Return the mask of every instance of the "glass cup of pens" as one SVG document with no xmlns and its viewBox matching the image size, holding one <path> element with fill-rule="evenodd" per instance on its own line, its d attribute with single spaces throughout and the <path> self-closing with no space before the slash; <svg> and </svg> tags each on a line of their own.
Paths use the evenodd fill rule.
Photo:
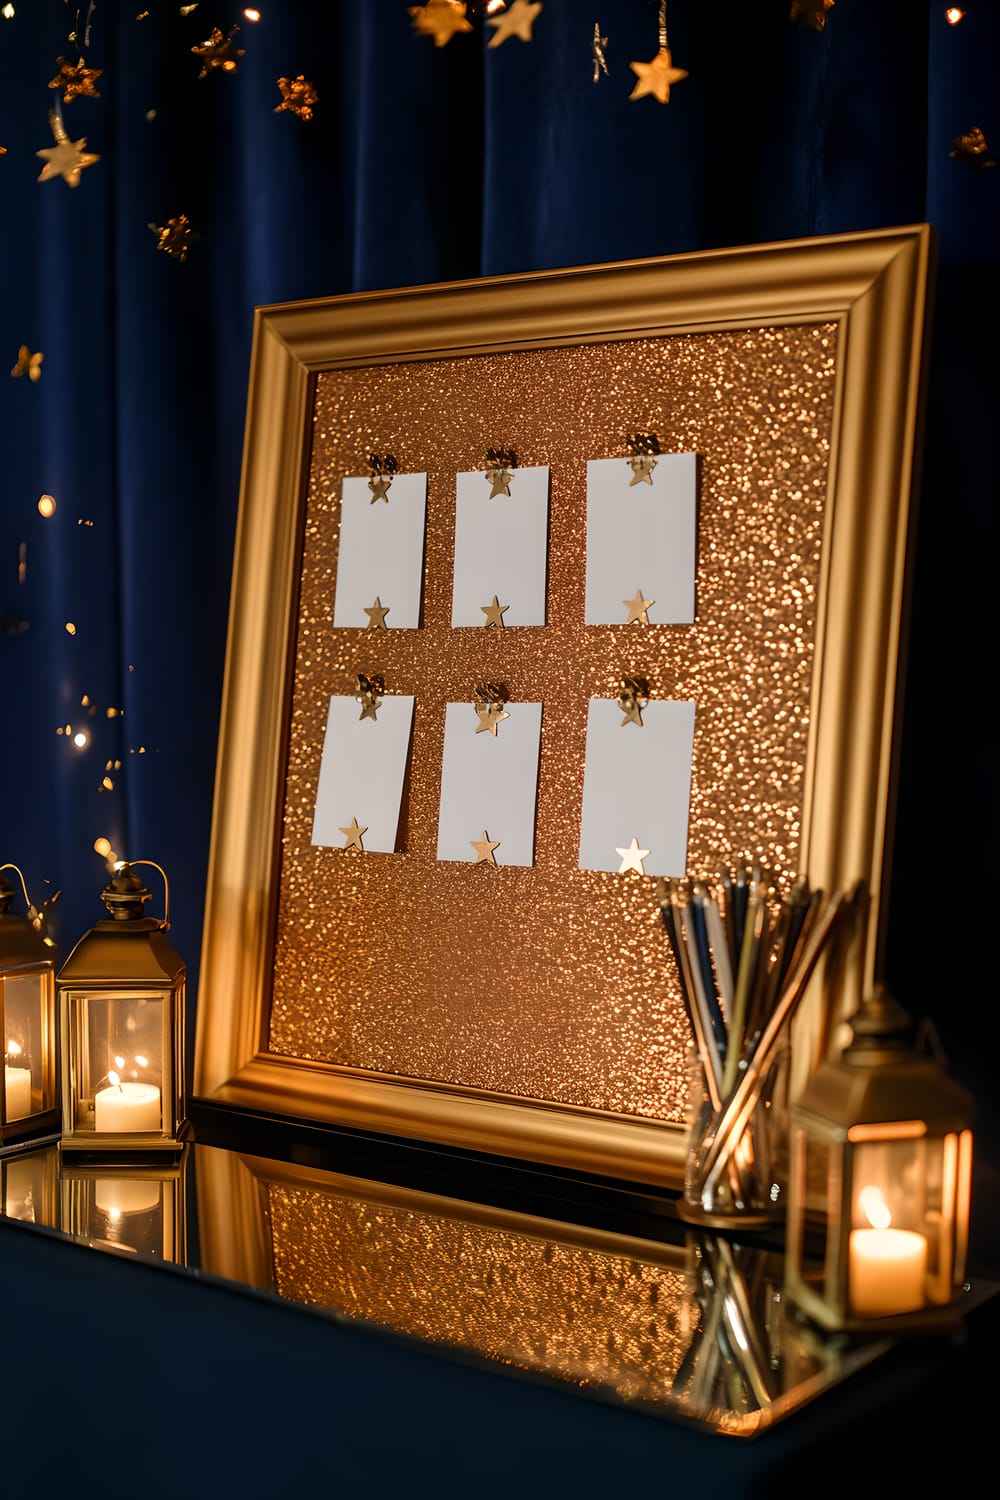
<svg viewBox="0 0 1000 1500">
<path fill-rule="evenodd" d="M 689 1135 L 684 1193 L 677 1210 L 686 1221 L 717 1229 L 762 1227 L 783 1219 L 786 1191 L 790 1022 L 822 954 L 842 925 L 851 903 L 841 891 L 827 898 L 800 876 L 785 897 L 757 864 L 737 867 L 724 867 L 715 885 L 699 879 L 659 881 L 659 907 L 672 950 L 691 1033 L 692 1068 Z"/>
</svg>

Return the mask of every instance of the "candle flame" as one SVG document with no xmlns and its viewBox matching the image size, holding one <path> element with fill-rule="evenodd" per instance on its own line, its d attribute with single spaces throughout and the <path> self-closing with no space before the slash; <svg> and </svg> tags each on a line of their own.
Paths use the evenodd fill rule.
<svg viewBox="0 0 1000 1500">
<path fill-rule="evenodd" d="M 9 1040 L 7 1046 L 8 1055 L 13 1057 L 20 1056 L 22 1052 L 22 1048 L 19 1043 L 13 1040 Z"/>
<path fill-rule="evenodd" d="M 118 1073 L 112 1070 L 107 1074 L 110 1084 L 114 1087 L 118 1087 L 121 1091 L 121 1079 Z"/>
<path fill-rule="evenodd" d="M 891 1214 L 880 1189 L 874 1186 L 867 1186 L 859 1193 L 859 1205 L 873 1228 L 880 1229 L 888 1228 L 891 1223 Z"/>
</svg>

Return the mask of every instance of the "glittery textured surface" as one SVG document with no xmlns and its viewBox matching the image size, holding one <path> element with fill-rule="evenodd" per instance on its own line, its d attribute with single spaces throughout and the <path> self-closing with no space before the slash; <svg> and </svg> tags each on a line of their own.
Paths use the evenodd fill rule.
<svg viewBox="0 0 1000 1500">
<path fill-rule="evenodd" d="M 722 854 L 762 854 L 783 883 L 796 872 L 835 372 L 835 331 L 828 325 L 690 335 L 324 372 L 317 381 L 287 777 L 269 1047 L 278 1054 L 527 1098 L 679 1122 L 685 1117 L 687 1028 L 650 878 L 577 869 L 588 698 L 617 696 L 623 674 L 644 676 L 653 696 L 695 700 L 696 712 L 688 870 L 713 874 Z M 696 623 L 688 626 L 584 627 L 586 460 L 625 453 L 629 432 L 655 432 L 663 450 L 700 454 Z M 471 698 L 483 679 L 505 683 L 513 700 L 544 702 L 535 867 L 528 869 L 436 862 L 436 831 L 445 703 Z M 551 468 L 548 620 L 544 629 L 451 629 L 455 472 L 485 466 L 486 449 L 515 447 L 520 463 Z M 366 632 L 332 628 L 341 479 L 365 471 L 370 452 L 393 452 L 403 472 L 428 472 L 424 623 L 420 630 Z M 328 698 L 353 691 L 357 672 L 383 674 L 386 693 L 416 695 L 413 742 L 396 855 L 311 847 L 310 839 Z"/>
<path fill-rule="evenodd" d="M 698 1324 L 688 1273 L 645 1260 L 415 1210 L 278 1184 L 268 1185 L 275 1290 L 284 1297 L 573 1383 L 579 1387 L 599 1387 L 627 1400 L 664 1402 Z"/>
</svg>

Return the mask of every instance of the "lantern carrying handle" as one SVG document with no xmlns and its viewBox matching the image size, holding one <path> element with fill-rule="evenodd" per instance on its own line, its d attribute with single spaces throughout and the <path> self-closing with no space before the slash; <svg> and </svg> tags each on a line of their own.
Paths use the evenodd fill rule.
<svg viewBox="0 0 1000 1500">
<path fill-rule="evenodd" d="M 0 874 L 8 870 L 14 871 L 17 875 L 20 881 L 21 887 L 29 914 L 33 913 L 34 909 L 27 891 L 26 884 L 22 871 L 18 866 L 12 863 L 6 863 L 0 867 Z"/>
<path fill-rule="evenodd" d="M 169 884 L 167 876 L 162 867 L 154 861 L 146 860 L 131 860 L 127 862 L 130 867 L 141 866 L 146 866 L 154 868 L 159 872 L 164 881 L 165 893 L 165 904 L 164 917 L 160 924 L 161 930 L 167 931 L 170 927 L 169 918 Z"/>
</svg>

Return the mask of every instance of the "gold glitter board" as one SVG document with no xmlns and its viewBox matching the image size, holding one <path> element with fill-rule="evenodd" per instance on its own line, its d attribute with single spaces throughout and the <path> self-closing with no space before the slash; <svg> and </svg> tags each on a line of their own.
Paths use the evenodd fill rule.
<svg viewBox="0 0 1000 1500">
<path fill-rule="evenodd" d="M 687 870 L 711 877 L 724 854 L 760 855 L 785 886 L 800 872 L 827 891 L 866 883 L 870 910 L 856 969 L 835 1000 L 848 1014 L 879 966 L 891 809 L 931 230 L 915 228 L 337 298 L 257 310 L 197 1015 L 195 1094 L 250 1111 L 369 1129 L 649 1183 L 681 1185 L 689 1032 L 650 877 L 577 869 L 588 699 L 615 697 L 625 674 L 647 678 L 652 697 L 696 702 Z M 632 432 L 655 433 L 663 451 L 698 453 L 697 614 L 693 625 L 584 627 L 586 461 L 623 455 Z M 472 700 L 484 679 L 543 709 L 534 866 L 507 867 L 436 860 L 445 704 Z M 456 473 L 481 467 L 497 444 L 551 473 L 546 626 L 455 630 L 450 626 Z M 332 627 L 342 481 L 390 451 L 403 472 L 428 474 L 423 616 L 420 629 L 367 631 Z M 353 694 L 359 673 L 384 677 L 385 692 L 415 697 L 413 736 L 396 854 L 312 846 L 312 824 L 329 696 Z M 829 976 L 819 973 L 797 1024 L 804 1035 L 829 999 Z"/>
</svg>

